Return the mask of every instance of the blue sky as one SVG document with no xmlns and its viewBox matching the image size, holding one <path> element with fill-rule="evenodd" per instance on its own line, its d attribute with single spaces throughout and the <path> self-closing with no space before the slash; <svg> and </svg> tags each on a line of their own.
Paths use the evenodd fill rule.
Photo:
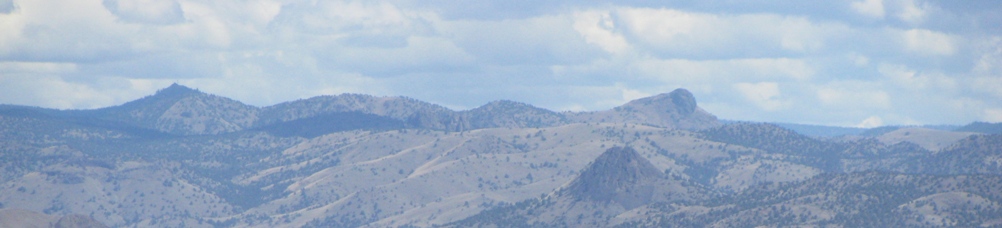
<svg viewBox="0 0 1002 228">
<path fill-rule="evenodd" d="M 618 1 L 473 1 L 407 0 L 392 1 L 232 0 L 0 0 L 0 103 L 67 109 L 86 109 L 116 105 L 148 95 L 175 82 L 260 107 L 325 94 L 360 93 L 387 96 L 407 96 L 461 110 L 501 99 L 520 101 L 556 111 L 604 110 L 637 98 L 664 93 L 680 87 L 693 91 L 701 107 L 723 119 L 871 127 L 883 125 L 962 124 L 974 121 L 1002 122 L 1002 12 L 1002 1 L 855 0 L 849 1 Z"/>
</svg>

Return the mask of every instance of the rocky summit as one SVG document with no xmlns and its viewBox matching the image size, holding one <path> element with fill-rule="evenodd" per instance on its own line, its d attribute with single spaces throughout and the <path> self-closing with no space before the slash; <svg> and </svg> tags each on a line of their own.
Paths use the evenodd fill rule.
<svg viewBox="0 0 1002 228">
<path fill-rule="evenodd" d="M 606 111 L 575 113 L 569 115 L 572 120 L 583 122 L 601 122 L 645 124 L 664 127 L 697 130 L 711 128 L 720 124 L 716 117 L 698 107 L 695 97 L 689 91 L 680 88 L 670 92 L 631 101 L 625 104 Z"/>
<path fill-rule="evenodd" d="M 652 202 L 681 201 L 691 201 L 704 198 L 711 193 L 706 189 L 696 189 L 698 184 L 688 183 L 684 180 L 679 178 L 672 178 L 664 172 L 659 170 L 647 160 L 630 147 L 614 147 L 609 149 L 597 158 L 574 180 L 564 189 L 560 191 L 561 196 L 565 194 L 577 200 L 586 200 L 616 204 L 628 210 Z"/>
</svg>

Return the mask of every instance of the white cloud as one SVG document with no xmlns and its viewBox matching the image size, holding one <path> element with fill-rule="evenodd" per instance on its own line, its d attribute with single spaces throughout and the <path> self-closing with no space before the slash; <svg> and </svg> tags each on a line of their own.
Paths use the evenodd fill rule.
<svg viewBox="0 0 1002 228">
<path fill-rule="evenodd" d="M 637 42 L 651 48 L 657 55 L 678 56 L 707 56 L 746 57 L 748 53 L 779 52 L 792 52 L 799 53 L 816 51 L 823 48 L 829 34 L 839 34 L 845 32 L 844 26 L 834 23 L 816 23 L 803 17 L 777 15 L 773 14 L 747 14 L 737 15 L 698 13 L 669 9 L 630 8 L 623 7 L 613 12 L 622 25 L 622 31 Z"/>
<path fill-rule="evenodd" d="M 254 0 L 252 1 L 245 1 L 243 5 L 239 8 L 242 8 L 240 12 L 246 20 L 257 26 L 266 26 L 282 11 L 283 3 L 279 1 L 261 0 Z"/>
<path fill-rule="evenodd" d="M 981 120 L 984 121 L 997 123 L 1002 122 L 1002 109 L 995 108 L 993 109 L 986 109 L 983 111 L 983 115 Z"/>
<path fill-rule="evenodd" d="M 899 14 L 898 12 L 897 17 L 903 21 L 914 24 L 918 24 L 924 21 L 927 14 L 927 9 L 928 5 L 922 3 L 918 3 L 914 0 L 900 0 L 900 4 L 901 8 Z"/>
<path fill-rule="evenodd" d="M 20 41 L 22 35 L 22 31 L 25 25 L 23 16 L 12 14 L 0 14 L 0 31 L 5 31 L 0 33 L 0 56 L 6 57 L 12 55 L 15 50 L 19 49 L 19 47 L 13 44 Z"/>
<path fill-rule="evenodd" d="M 780 100 L 781 93 L 778 84 L 773 82 L 761 82 L 759 83 L 738 83 L 733 85 L 734 89 L 741 93 L 747 100 L 752 102 L 760 108 L 766 111 L 775 111 L 779 110 L 785 106 L 785 102 Z"/>
<path fill-rule="evenodd" d="M 704 14 L 685 12 L 677 10 L 667 9 L 633 8 L 626 8 L 618 11 L 617 16 L 626 23 L 627 27 L 632 32 L 639 35 L 641 39 L 648 43 L 661 45 L 665 45 L 672 40 L 677 40 L 692 36 L 697 28 L 703 28 L 722 23 L 715 16 L 708 14 Z"/>
<path fill-rule="evenodd" d="M 18 73 L 23 74 L 61 74 L 77 72 L 77 64 L 71 63 L 38 62 L 0 62 L 0 73 L 5 74 L 14 74 Z"/>
<path fill-rule="evenodd" d="M 859 1 L 853 2 L 849 5 L 858 13 L 867 16 L 875 18 L 882 19 L 885 14 L 884 5 L 882 0 L 863 0 Z"/>
<path fill-rule="evenodd" d="M 240 27 L 228 24 L 226 20 L 216 9 L 209 5 L 198 3 L 185 3 L 182 7 L 190 22 L 176 26 L 172 26 L 165 28 L 166 32 L 174 33 L 187 48 L 198 49 L 215 49 L 220 50 L 230 48 L 234 38 L 233 29 Z"/>
<path fill-rule="evenodd" d="M 115 16 L 111 15 L 98 0 L 65 2 L 57 1 L 38 0 L 38 1 L 18 1 L 19 10 L 10 14 L 0 15 L 3 19 L 0 23 L 5 29 L 0 38 L 0 60 L 31 61 L 95 61 L 107 58 L 120 58 L 129 54 L 134 51 L 127 45 L 132 43 L 130 34 L 135 33 L 135 26 L 123 26 L 117 24 Z"/>
<path fill-rule="evenodd" d="M 951 91 L 955 89 L 957 85 L 956 80 L 943 74 L 919 72 L 902 65 L 882 64 L 878 67 L 878 71 L 893 82 L 893 84 L 911 90 L 919 90 L 936 89 L 942 92 L 947 91 Z"/>
<path fill-rule="evenodd" d="M 616 25 L 608 12 L 594 11 L 576 12 L 574 16 L 575 21 L 573 25 L 574 29 L 583 36 L 587 43 L 597 45 L 607 52 L 615 54 L 624 52 L 630 49 L 630 45 L 622 35 L 615 33 Z"/>
<path fill-rule="evenodd" d="M 878 116 L 870 116 L 859 123 L 859 124 L 855 125 L 855 127 L 864 128 L 870 128 L 879 127 L 884 125 L 883 119 Z"/>
<path fill-rule="evenodd" d="M 651 94 L 642 92 L 638 90 L 632 89 L 629 88 L 623 85 L 619 84 L 620 85 L 616 85 L 621 91 L 624 103 L 630 101 L 646 97 L 653 95 Z"/>
<path fill-rule="evenodd" d="M 6 91 L 5 95 L 0 97 L 0 104 L 14 104 L 38 106 L 61 109 L 90 108 L 99 108 L 115 102 L 124 102 L 129 98 L 134 99 L 139 97 L 130 97 L 126 89 L 115 86 L 105 87 L 97 87 L 82 83 L 76 83 L 65 80 L 56 74 L 34 74 L 18 73 L 12 74 L 4 73 L 0 78 L 0 90 Z M 105 80 L 116 80 L 114 79 L 101 79 Z"/>
<path fill-rule="evenodd" d="M 873 86 L 863 85 L 857 82 L 850 82 L 848 83 L 839 83 L 832 85 L 822 87 L 817 90 L 817 96 L 821 104 L 825 105 L 829 109 L 856 110 L 887 110 L 891 108 L 892 104 L 890 96 L 887 92 L 878 90 L 874 91 L 862 89 Z"/>
<path fill-rule="evenodd" d="M 977 50 L 981 51 L 973 69 L 973 73 L 979 75 L 989 75 L 1002 76 L 1002 36 L 987 37 L 984 41 L 976 43 Z"/>
<path fill-rule="evenodd" d="M 905 85 L 908 87 L 912 87 L 917 89 L 921 89 L 926 86 L 922 81 L 917 79 L 917 72 L 904 66 L 900 65 L 882 64 L 879 68 L 879 72 L 885 76 L 893 80 L 896 84 L 900 84 Z"/>
<path fill-rule="evenodd" d="M 162 24 L 178 23 L 184 21 L 184 16 L 179 2 L 171 0 L 104 0 L 103 4 L 110 11 L 121 19 L 130 22 Z"/>
<path fill-rule="evenodd" d="M 780 45 L 784 50 L 799 52 L 805 52 L 819 50 L 825 45 L 823 43 L 825 38 L 823 29 L 829 29 L 833 31 L 842 30 L 838 26 L 818 26 L 809 21 L 804 18 L 798 17 L 789 17 L 782 19 L 779 25 Z"/>
<path fill-rule="evenodd" d="M 977 76 L 969 80 L 967 87 L 971 89 L 973 93 L 974 92 L 989 95 L 991 99 L 1002 100 L 1002 75 L 987 75 L 983 76 Z"/>
<path fill-rule="evenodd" d="M 956 47 L 957 38 L 947 34 L 923 29 L 911 29 L 901 33 L 905 49 L 911 52 L 927 55 L 951 55 L 955 53 L 957 48 Z"/>
<path fill-rule="evenodd" d="M 853 53 L 849 53 L 849 57 L 854 64 L 859 67 L 867 66 L 870 62 L 870 58 L 864 55 Z"/>
<path fill-rule="evenodd" d="M 452 21 L 442 22 L 438 28 L 445 37 L 454 41 L 456 45 L 477 58 L 477 62 L 482 64 L 507 66 L 514 65 L 537 65 L 576 64 L 590 61 L 593 57 L 604 56 L 604 48 L 613 48 L 609 50 L 618 50 L 618 44 L 604 44 L 596 46 L 586 39 L 595 39 L 595 36 L 583 36 L 576 26 L 580 23 L 574 15 L 570 15 L 547 15 L 514 20 L 488 21 Z"/>
<path fill-rule="evenodd" d="M 337 46 L 316 50 L 315 55 L 326 60 L 323 64 L 328 64 L 339 70 L 353 71 L 367 74 L 371 76 L 379 76 L 427 72 L 447 72 L 462 68 L 470 64 L 475 58 L 448 40 L 435 37 L 421 37 L 415 36 L 406 38 L 406 43 L 403 47 L 395 48 Z"/>
<path fill-rule="evenodd" d="M 798 81 L 810 79 L 815 73 L 814 69 L 802 59 L 795 59 L 780 58 L 776 59 L 745 59 L 711 60 L 699 61 L 683 59 L 649 59 L 638 61 L 635 66 L 636 71 L 643 77 L 658 79 L 665 82 L 677 84 L 693 84 L 708 83 L 745 82 L 767 80 L 794 80 Z"/>
<path fill-rule="evenodd" d="M 415 15 L 408 13 L 392 4 L 386 2 L 372 1 L 320 1 L 318 2 L 298 4 L 293 12 L 302 11 L 306 12 L 301 19 L 306 28 L 315 31 L 329 32 L 360 31 L 390 32 L 396 30 L 408 30 L 413 28 Z"/>
</svg>

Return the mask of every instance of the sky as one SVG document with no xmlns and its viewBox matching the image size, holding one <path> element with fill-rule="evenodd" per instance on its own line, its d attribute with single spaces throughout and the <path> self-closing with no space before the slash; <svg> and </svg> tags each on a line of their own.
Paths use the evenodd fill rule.
<svg viewBox="0 0 1002 228">
<path fill-rule="evenodd" d="M 316 96 L 356 93 L 384 96 L 407 96 L 462 111 L 496 100 L 514 100 L 556 111 L 599 111 L 621 105 L 631 100 L 684 88 L 694 93 L 700 107 L 722 119 L 865 127 L 888 125 L 965 124 L 973 121 L 1002 122 L 1002 1 L 849 0 L 821 1 L 782 0 L 582 1 L 474 0 L 466 1 L 410 0 L 319 1 L 309 0 L 0 0 L 0 103 L 63 109 L 88 109 L 112 106 L 150 95 L 174 82 L 259 107 Z"/>
</svg>

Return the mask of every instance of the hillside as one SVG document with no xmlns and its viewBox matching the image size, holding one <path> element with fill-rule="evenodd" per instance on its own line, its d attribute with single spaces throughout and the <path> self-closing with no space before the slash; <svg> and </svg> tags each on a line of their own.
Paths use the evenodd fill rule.
<svg viewBox="0 0 1002 228">
<path fill-rule="evenodd" d="M 0 209 L 0 227 L 37 227 L 42 228 L 46 227 L 61 228 L 103 228 L 108 226 L 106 226 L 84 215 L 74 214 L 59 217 L 26 210 L 16 209 Z"/>
<path fill-rule="evenodd" d="M 958 132 L 973 132 L 991 134 L 1002 134 L 1002 123 L 975 122 L 970 124 L 960 127 L 954 130 Z"/>
<path fill-rule="evenodd" d="M 583 172 L 562 188 L 551 194 L 539 199 L 529 200 L 512 205 L 489 210 L 449 225 L 457 227 L 591 227 L 611 226 L 622 219 L 624 212 L 652 203 L 690 203 L 702 201 L 714 195 L 713 191 L 694 182 L 664 173 L 656 168 L 633 149 L 629 147 L 614 147 L 607 150 L 586 167 Z"/>
<path fill-rule="evenodd" d="M 757 226 L 832 226 L 855 227 L 865 226 L 898 227 L 933 226 L 964 227 L 995 226 L 1002 224 L 1002 195 L 993 189 L 1002 188 L 1002 179 L 995 175 L 947 176 L 897 174 L 873 172 L 848 174 L 825 174 L 801 182 L 765 185 L 728 197 L 713 200 L 702 206 L 658 205 L 652 208 L 660 211 L 653 216 L 641 221 L 625 224 L 624 227 L 646 226 L 653 227 L 695 226 L 714 227 Z"/>
</svg>

